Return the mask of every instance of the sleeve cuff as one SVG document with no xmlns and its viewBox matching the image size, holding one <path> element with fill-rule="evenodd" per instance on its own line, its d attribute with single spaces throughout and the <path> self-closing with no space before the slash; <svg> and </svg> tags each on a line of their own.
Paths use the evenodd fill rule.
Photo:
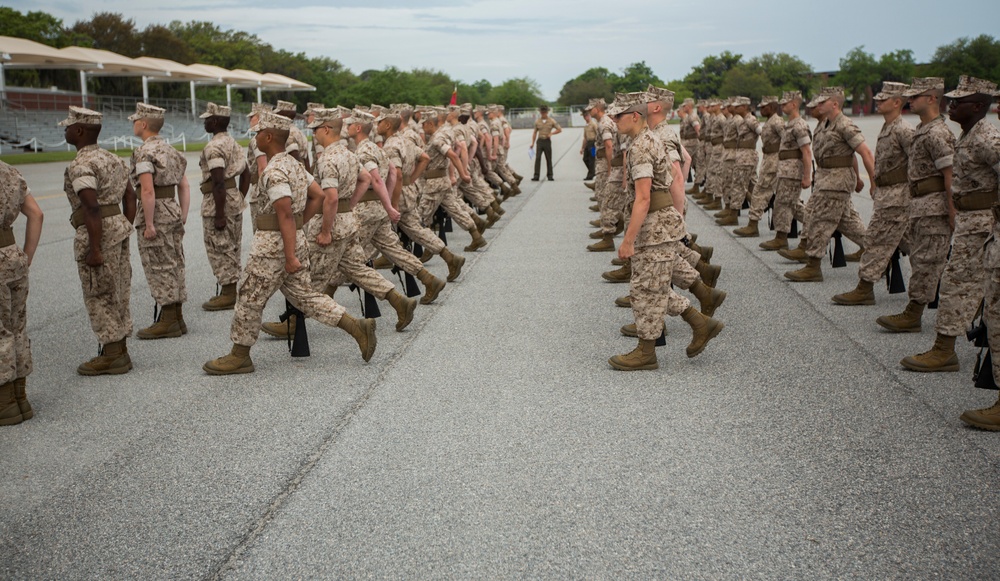
<svg viewBox="0 0 1000 581">
<path fill-rule="evenodd" d="M 953 166 L 953 155 L 949 155 L 936 159 L 934 162 L 935 168 L 939 170 Z"/>
<path fill-rule="evenodd" d="M 858 150 L 857 149 L 860 145 L 865 142 L 864 136 L 859 133 L 853 137 L 848 141 L 848 145 L 854 150 Z"/>
<path fill-rule="evenodd" d="M 269 199 L 273 202 L 285 197 L 292 197 L 291 185 L 287 183 L 279 183 L 268 188 L 267 192 Z"/>
<path fill-rule="evenodd" d="M 138 175 L 146 174 L 150 174 L 154 173 L 154 166 L 151 162 L 143 161 L 135 164 L 135 174 Z"/>
<path fill-rule="evenodd" d="M 633 181 L 645 178 L 651 178 L 654 176 L 653 165 L 652 163 L 643 163 L 631 166 L 630 170 L 631 176 Z"/>
<path fill-rule="evenodd" d="M 802 147 L 811 143 L 811 138 L 807 135 L 800 138 L 799 138 L 796 142 L 799 147 Z"/>
<path fill-rule="evenodd" d="M 209 170 L 214 169 L 224 169 L 226 165 L 225 160 L 220 157 L 215 157 L 207 160 L 206 166 Z"/>
<path fill-rule="evenodd" d="M 74 192 L 78 193 L 85 189 L 90 189 L 97 190 L 98 186 L 96 176 L 83 176 L 73 180 L 72 185 Z"/>
<path fill-rule="evenodd" d="M 363 164 L 364 169 L 370 172 L 373 170 L 377 170 L 378 168 L 378 164 L 372 161 L 368 161 Z"/>
<path fill-rule="evenodd" d="M 329 177 L 323 179 L 320 184 L 322 189 L 339 189 L 339 179 L 334 177 Z"/>
</svg>

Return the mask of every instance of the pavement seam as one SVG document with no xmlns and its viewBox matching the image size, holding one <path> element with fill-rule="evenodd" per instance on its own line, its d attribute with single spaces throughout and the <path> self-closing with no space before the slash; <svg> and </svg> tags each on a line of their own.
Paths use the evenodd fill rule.
<svg viewBox="0 0 1000 581">
<path fill-rule="evenodd" d="M 890 367 L 881 359 L 868 349 L 866 345 L 851 336 L 841 326 L 822 311 L 806 296 L 796 289 L 795 285 L 806 285 L 811 283 L 798 283 L 784 280 L 776 269 L 779 265 L 774 265 L 764 260 L 764 254 L 754 252 L 751 248 L 743 244 L 724 228 L 719 227 L 726 236 L 726 240 L 731 242 L 773 274 L 775 279 L 795 295 L 804 304 L 854 347 L 877 368 L 890 378 L 895 385 L 893 389 L 914 400 L 922 407 L 941 420 L 942 424 L 939 429 L 950 432 L 947 425 L 950 420 L 944 416 L 917 395 L 916 391 L 905 382 L 899 374 L 897 369 Z M 1000 475 L 1000 465 L 995 465 L 982 446 L 977 445 L 971 437 L 958 431 L 955 435 L 960 437 L 964 444 L 974 449 L 976 453 L 983 457 L 987 464 L 993 464 L 993 470 Z M 697 206 L 701 213 L 710 219 L 709 211 Z M 799 263 L 792 263 L 788 266 L 793 266 Z"/>
</svg>

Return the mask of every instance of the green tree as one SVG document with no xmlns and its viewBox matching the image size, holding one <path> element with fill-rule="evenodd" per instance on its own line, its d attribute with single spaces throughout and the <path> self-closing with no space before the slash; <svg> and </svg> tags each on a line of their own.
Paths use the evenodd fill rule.
<svg viewBox="0 0 1000 581">
<path fill-rule="evenodd" d="M 786 53 L 765 53 L 747 61 L 746 66 L 752 70 L 758 70 L 764 73 L 775 92 L 790 90 L 798 90 L 806 94 L 810 93 L 813 89 L 813 83 L 810 77 L 812 73 L 812 67 L 797 57 Z"/>
<path fill-rule="evenodd" d="M 879 59 L 877 69 L 882 82 L 889 81 L 909 83 L 914 75 L 916 64 L 912 50 L 906 49 L 903 49 L 883 54 Z"/>
<path fill-rule="evenodd" d="M 858 46 L 847 53 L 847 55 L 839 61 L 840 70 L 835 77 L 835 82 L 843 86 L 846 93 L 852 95 L 855 106 L 860 106 L 866 101 L 868 93 L 874 85 L 880 81 L 880 75 L 878 63 L 873 54 L 864 51 L 864 46 Z"/>
<path fill-rule="evenodd" d="M 0 6 L 0 35 L 29 39 L 44 44 L 55 47 L 67 46 L 62 43 L 66 36 L 62 20 L 43 12 L 37 11 L 28 12 L 24 14 L 10 7 Z"/>
<path fill-rule="evenodd" d="M 509 79 L 492 89 L 488 98 L 490 103 L 502 104 L 508 108 L 528 108 L 541 106 L 546 103 L 542 96 L 540 87 L 536 81 L 527 77 Z"/>
<path fill-rule="evenodd" d="M 70 31 L 90 39 L 92 47 L 109 51 L 129 57 L 141 56 L 141 45 L 138 41 L 138 33 L 133 19 L 126 19 L 120 14 L 108 12 L 98 12 L 88 21 L 79 21 L 74 24 Z"/>
<path fill-rule="evenodd" d="M 561 105 L 568 106 L 586 104 L 591 98 L 604 98 L 609 104 L 614 97 L 614 83 L 617 76 L 612 74 L 608 69 L 601 67 L 596 67 L 587 70 L 577 77 L 566 82 L 560 92 L 557 102 Z"/>
<path fill-rule="evenodd" d="M 772 95 L 776 93 L 766 74 L 760 68 L 741 65 L 727 71 L 719 90 L 721 95 L 732 96 L 746 96 L 756 103 L 763 95 Z"/>
<path fill-rule="evenodd" d="M 693 93 L 682 80 L 674 80 L 666 83 L 665 87 L 675 93 L 675 106 L 679 107 L 683 100 L 694 97 Z"/>
<path fill-rule="evenodd" d="M 622 75 L 616 79 L 612 79 L 615 91 L 623 93 L 645 91 L 650 84 L 663 87 L 664 83 L 643 60 L 629 65 L 622 71 Z"/>
<path fill-rule="evenodd" d="M 704 99 L 720 95 L 720 89 L 725 73 L 741 63 L 742 55 L 725 51 L 717 56 L 711 55 L 704 58 L 701 64 L 693 67 L 691 72 L 684 78 L 684 83 L 694 95 L 695 98 Z"/>
<path fill-rule="evenodd" d="M 973 38 L 963 37 L 950 44 L 938 47 L 927 68 L 926 75 L 943 77 L 947 87 L 954 87 L 958 85 L 959 76 L 965 74 L 980 78 L 987 79 L 995 82 L 1000 81 L 1000 40 L 986 34 Z"/>
<path fill-rule="evenodd" d="M 175 33 L 165 26 L 151 24 L 138 35 L 140 50 L 143 56 L 147 56 L 172 60 L 184 64 L 193 64 L 196 60 L 194 54 L 186 43 L 179 38 Z"/>
</svg>

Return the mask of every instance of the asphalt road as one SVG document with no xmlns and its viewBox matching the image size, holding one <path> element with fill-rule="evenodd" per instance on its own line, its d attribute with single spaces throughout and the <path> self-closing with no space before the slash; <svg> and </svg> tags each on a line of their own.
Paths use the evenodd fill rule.
<svg viewBox="0 0 1000 581">
<path fill-rule="evenodd" d="M 191 332 L 182 339 L 129 343 L 136 369 L 126 376 L 83 378 L 74 367 L 95 353 L 72 258 L 61 164 L 21 167 L 47 214 L 43 241 L 32 268 L 29 325 L 36 365 L 27 387 L 37 418 L 0 431 L 0 577 L 7 579 L 538 578 L 808 579 L 992 578 L 1000 568 L 997 535 L 998 435 L 967 429 L 957 418 L 963 409 L 991 404 L 997 395 L 970 386 L 976 350 L 960 343 L 961 373 L 914 374 L 900 368 L 899 358 L 931 347 L 933 312 L 919 335 L 882 334 L 874 317 L 901 310 L 907 299 L 876 286 L 877 306 L 850 308 L 833 305 L 829 296 L 854 287 L 857 268 L 825 269 L 825 283 L 794 285 L 781 275 L 795 266 L 721 230 L 697 207 L 688 216 L 701 244 L 713 245 L 728 298 L 717 314 L 727 328 L 697 359 L 684 357 L 690 330 L 673 318 L 657 372 L 623 373 L 610 369 L 606 358 L 635 346 L 618 332 L 631 313 L 612 304 L 628 287 L 600 281 L 611 254 L 585 252 L 591 220 L 578 150 L 581 131 L 572 128 L 554 139 L 556 181 L 524 182 L 524 194 L 507 201 L 507 213 L 434 306 L 419 306 L 411 328 L 396 334 L 391 308 L 379 323 L 379 349 L 367 365 L 345 333 L 309 321 L 312 357 L 292 360 L 283 341 L 262 339 L 253 350 L 256 374 L 221 378 L 204 376 L 200 364 L 227 351 L 231 312 L 203 313 L 197 306 L 214 292 L 195 207 L 186 240 L 190 302 L 185 314 Z M 133 245 L 133 316 L 140 327 L 150 323 L 153 307 Z M 513 164 L 528 178 L 527 132 L 515 132 Z M 342 289 L 336 297 L 359 315 L 358 297 Z M 854 199 L 866 220 L 872 207 L 865 191 Z M 458 250 L 470 240 L 463 231 L 448 236 Z M 446 266 L 437 258 L 427 266 L 442 276 Z M 867 123 L 866 133 L 873 144 L 879 124 Z M 267 313 L 281 312 L 276 298 Z"/>
</svg>

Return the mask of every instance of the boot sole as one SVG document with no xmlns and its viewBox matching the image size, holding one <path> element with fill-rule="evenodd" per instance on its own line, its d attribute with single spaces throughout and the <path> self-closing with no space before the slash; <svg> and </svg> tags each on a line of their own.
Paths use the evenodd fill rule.
<svg viewBox="0 0 1000 581">
<path fill-rule="evenodd" d="M 202 305 L 203 310 L 213 312 L 215 311 L 234 310 L 235 304 L 227 306 L 220 307 L 214 306 L 209 306 L 206 304 Z"/>
<path fill-rule="evenodd" d="M 443 283 L 442 285 L 433 287 L 425 287 L 425 293 L 419 302 L 422 305 L 427 305 L 433 303 L 437 298 L 441 291 L 444 289 L 445 285 Z M 411 317 L 412 319 L 412 312 Z"/>
<path fill-rule="evenodd" d="M 615 248 L 613 247 L 599 248 L 595 248 L 591 246 L 587 246 L 587 250 L 591 252 L 611 252 L 615 250 Z"/>
<path fill-rule="evenodd" d="M 637 333 L 627 332 L 624 326 L 620 329 L 620 331 L 621 335 L 626 337 L 637 338 Z"/>
<path fill-rule="evenodd" d="M 88 369 L 83 369 L 78 367 L 77 371 L 79 375 L 87 376 L 114 375 L 125 374 L 134 368 L 130 361 L 126 366 L 106 369 L 107 370 L 96 371 Z"/>
<path fill-rule="evenodd" d="M 365 322 L 361 323 L 366 327 L 366 332 L 368 343 L 368 349 L 362 351 L 362 357 L 365 362 L 369 362 L 376 349 L 377 344 L 376 331 L 376 323 L 375 319 L 366 319 L 363 321 L 371 321 L 370 327 L 367 326 Z"/>
<path fill-rule="evenodd" d="M 984 424 L 977 421 L 973 419 L 968 417 L 964 412 L 960 417 L 961 421 L 974 428 L 990 431 L 1000 431 L 1000 425 L 992 424 Z"/>
<path fill-rule="evenodd" d="M 286 333 L 276 333 L 267 329 L 266 327 L 262 326 L 261 331 L 270 336 L 276 338 L 283 339 L 287 339 L 293 335 Z"/>
<path fill-rule="evenodd" d="M 615 362 L 613 357 L 608 360 L 610 366 L 617 370 L 626 371 L 653 370 L 659 369 L 658 363 L 656 362 L 636 367 L 631 367 L 622 365 Z"/>
<path fill-rule="evenodd" d="M 960 370 L 960 367 L 958 363 L 935 368 L 920 367 L 909 363 L 904 359 L 899 363 L 905 368 L 911 371 L 924 373 L 941 372 L 956 372 Z"/>
<path fill-rule="evenodd" d="M 860 301 L 850 301 L 852 300 L 838 299 L 835 295 L 832 299 L 833 303 L 844 306 L 866 306 L 875 305 L 876 303 L 875 299 L 873 298 Z"/>
<path fill-rule="evenodd" d="M 917 333 L 921 332 L 922 328 L 921 326 L 910 328 L 902 328 L 889 326 L 884 323 L 880 321 L 876 320 L 876 323 L 884 329 L 890 332 L 895 333 Z"/>
<path fill-rule="evenodd" d="M 710 332 L 708 337 L 703 345 L 697 351 L 691 352 L 687 352 L 687 357 L 692 358 L 702 353 L 707 346 L 709 342 L 713 339 L 718 336 L 725 326 L 720 320 L 715 328 Z"/>
<path fill-rule="evenodd" d="M 398 320 L 395 328 L 397 332 L 401 332 L 412 322 L 416 306 L 417 306 L 417 301 L 407 301 L 407 305 L 401 318 Z"/>
<path fill-rule="evenodd" d="M 136 337 L 141 340 L 152 340 L 168 338 L 175 338 L 183 336 L 183 332 L 180 328 L 176 332 L 172 332 L 164 334 L 155 335 L 145 334 L 140 331 L 136 333 Z"/>
<path fill-rule="evenodd" d="M 208 375 L 219 376 L 226 375 L 243 374 L 255 372 L 255 367 L 252 362 L 247 366 L 243 366 L 234 370 L 228 371 L 222 371 L 209 367 L 207 363 L 203 365 L 203 369 Z"/>
<path fill-rule="evenodd" d="M 631 308 L 631 304 L 626 304 L 620 303 L 616 298 L 615 304 L 616 306 L 624 308 Z"/>
<path fill-rule="evenodd" d="M 823 276 L 813 277 L 797 277 L 789 276 L 793 273 L 784 273 L 785 278 L 793 282 L 823 282 Z"/>
<path fill-rule="evenodd" d="M 19 415 L 7 418 L 0 419 L 0 426 L 6 426 L 21 424 L 24 420 L 23 414 L 19 414 Z"/>
<path fill-rule="evenodd" d="M 724 291 L 719 291 L 718 300 L 713 303 L 712 308 L 708 311 L 702 311 L 702 314 L 709 317 L 713 316 L 715 312 L 724 302 L 727 297 L 727 293 Z"/>
<path fill-rule="evenodd" d="M 608 276 L 608 273 L 603 273 L 602 276 L 603 279 L 611 283 L 627 283 L 631 281 L 629 279 L 619 278 Z"/>
</svg>

